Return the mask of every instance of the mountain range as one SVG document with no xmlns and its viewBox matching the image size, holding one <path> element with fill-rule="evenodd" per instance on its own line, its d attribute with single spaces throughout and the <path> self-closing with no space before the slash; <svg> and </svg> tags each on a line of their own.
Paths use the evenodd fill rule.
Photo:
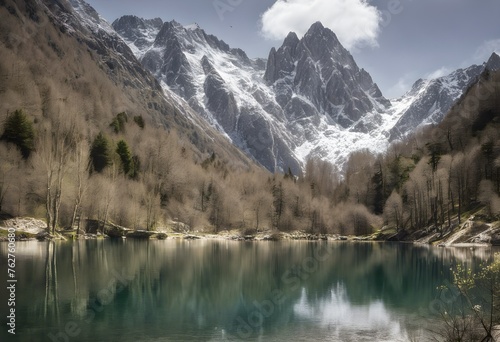
<svg viewBox="0 0 500 342">
<path fill-rule="evenodd" d="M 500 57 L 494 53 L 486 63 L 458 70 L 437 79 L 419 79 L 406 94 L 397 99 L 386 99 L 367 71 L 359 67 L 350 53 L 341 44 L 334 33 L 319 22 L 313 24 L 302 38 L 291 32 L 280 47 L 271 49 L 268 58 L 250 59 L 242 49 L 231 47 L 223 41 L 207 33 L 196 24 L 185 26 L 175 21 L 165 22 L 160 19 L 144 19 L 134 16 L 123 16 L 110 25 L 89 5 L 82 0 L 69 0 L 70 9 L 64 1 L 44 1 L 60 30 L 72 34 L 87 47 L 107 77 L 124 92 L 114 103 L 122 103 L 121 107 L 149 111 L 153 121 L 167 128 L 175 127 L 203 152 L 216 152 L 246 163 L 246 159 L 235 147 L 271 171 L 285 171 L 289 168 L 295 174 L 302 172 L 307 158 L 314 157 L 330 161 L 341 171 L 352 152 L 367 149 L 375 153 L 384 152 L 391 141 L 401 139 L 420 127 L 439 123 L 452 106 L 486 69 L 495 70 L 500 69 Z M 61 60 L 65 50 L 53 43 L 52 48 Z M 68 67 L 67 74 L 80 74 Z"/>
<path fill-rule="evenodd" d="M 291 169 L 298 173 L 309 156 L 329 160 L 341 169 L 353 151 L 367 149 L 373 152 L 383 152 L 391 141 L 402 138 L 421 126 L 438 123 L 455 102 L 486 68 L 498 68 L 500 58 L 495 53 L 487 63 L 457 70 L 446 76 L 434 79 L 419 79 L 410 90 L 399 99 L 386 99 L 367 71 L 358 67 L 353 57 L 341 44 L 334 33 L 319 22 L 315 23 L 301 39 L 292 31 L 278 49 L 272 48 L 267 59 L 249 59 L 244 51 L 230 47 L 216 37 L 208 34 L 196 24 L 184 26 L 174 21 L 164 22 L 159 18 L 147 20 L 132 16 L 123 16 L 111 24 L 128 45 L 145 68 L 159 80 L 166 91 L 171 91 L 185 100 L 193 110 L 230 139 L 233 143 L 271 171 Z"/>
</svg>

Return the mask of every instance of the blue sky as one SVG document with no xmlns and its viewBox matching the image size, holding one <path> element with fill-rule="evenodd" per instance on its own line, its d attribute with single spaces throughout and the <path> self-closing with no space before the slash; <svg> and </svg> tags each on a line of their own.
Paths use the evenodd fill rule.
<svg viewBox="0 0 500 342">
<path fill-rule="evenodd" d="M 125 14 L 132 14 L 146 18 L 159 17 L 166 21 L 174 19 L 183 24 L 196 23 L 206 31 L 217 36 L 233 47 L 243 48 L 250 57 L 267 57 L 272 46 L 280 47 L 284 33 L 294 31 L 301 35 L 309 25 L 319 20 L 336 33 L 343 44 L 350 49 L 359 66 L 366 69 L 377 83 L 386 97 L 390 98 L 402 95 L 417 79 L 445 74 L 459 68 L 484 62 L 494 50 L 500 53 L 500 1 L 496 0 L 283 0 L 187 0 L 180 1 L 167 0 L 87 0 L 99 13 L 110 22 Z"/>
</svg>

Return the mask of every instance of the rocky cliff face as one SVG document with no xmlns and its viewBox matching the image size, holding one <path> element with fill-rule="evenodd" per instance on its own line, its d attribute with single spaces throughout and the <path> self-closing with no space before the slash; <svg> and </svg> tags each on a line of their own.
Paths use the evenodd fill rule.
<svg viewBox="0 0 500 342">
<path fill-rule="evenodd" d="M 128 38 L 127 43 L 132 50 L 138 57 L 142 57 L 140 53 L 149 47 L 154 41 L 164 22 L 159 18 L 147 20 L 130 15 L 131 16 L 124 16 L 113 23 L 113 27 L 120 36 Z"/>
<path fill-rule="evenodd" d="M 490 71 L 496 71 L 500 70 L 500 57 L 497 53 L 493 53 L 489 59 L 486 63 L 485 68 L 486 69 Z"/>
<path fill-rule="evenodd" d="M 309 107 L 307 115 L 326 115 L 343 128 L 350 128 L 365 115 L 373 111 L 384 112 L 390 107 L 390 102 L 383 97 L 378 87 L 372 80 L 371 76 L 363 69 L 359 69 L 350 53 L 342 46 L 333 32 L 317 22 L 309 30 L 301 40 L 294 33 L 290 33 L 278 50 L 273 49 L 270 53 L 266 72 L 264 77 L 266 81 L 275 91 L 278 102 L 289 117 L 294 115 L 294 109 L 300 101 L 303 108 Z"/>
</svg>

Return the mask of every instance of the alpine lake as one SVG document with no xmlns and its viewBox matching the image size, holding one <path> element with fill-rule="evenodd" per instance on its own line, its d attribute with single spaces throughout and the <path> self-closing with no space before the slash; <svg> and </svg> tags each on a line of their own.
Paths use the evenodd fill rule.
<svg viewBox="0 0 500 342">
<path fill-rule="evenodd" d="M 440 289 L 442 285 L 449 285 L 452 277 L 450 268 L 459 263 L 476 270 L 483 264 L 491 263 L 495 248 L 442 248 L 409 244 L 391 243 L 320 241 L 239 242 L 220 240 L 163 240 L 138 241 L 130 240 L 92 240 L 72 242 L 16 242 L 15 285 L 15 335 L 8 334 L 9 294 L 6 267 L 8 256 L 7 243 L 0 243 L 0 265 L 4 265 L 0 278 L 0 310 L 1 318 L 0 341 L 145 341 L 424 341 L 432 337 L 441 324 L 439 314 L 458 298 L 453 292 Z"/>
</svg>

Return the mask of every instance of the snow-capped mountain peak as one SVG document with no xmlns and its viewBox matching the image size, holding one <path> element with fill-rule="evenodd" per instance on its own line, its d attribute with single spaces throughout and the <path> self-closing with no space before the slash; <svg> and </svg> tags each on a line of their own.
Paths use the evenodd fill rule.
<svg viewBox="0 0 500 342">
<path fill-rule="evenodd" d="M 393 104 L 405 104 L 400 106 L 394 112 L 394 116 L 399 118 L 390 131 L 390 140 L 398 139 L 402 138 L 419 127 L 440 122 L 453 105 L 471 84 L 476 81 L 480 74 L 485 70 L 486 64 L 480 65 L 475 65 L 467 68 L 454 71 L 448 75 L 433 79 L 420 79 L 414 83 L 411 90 L 400 98 L 392 101 Z"/>
</svg>

